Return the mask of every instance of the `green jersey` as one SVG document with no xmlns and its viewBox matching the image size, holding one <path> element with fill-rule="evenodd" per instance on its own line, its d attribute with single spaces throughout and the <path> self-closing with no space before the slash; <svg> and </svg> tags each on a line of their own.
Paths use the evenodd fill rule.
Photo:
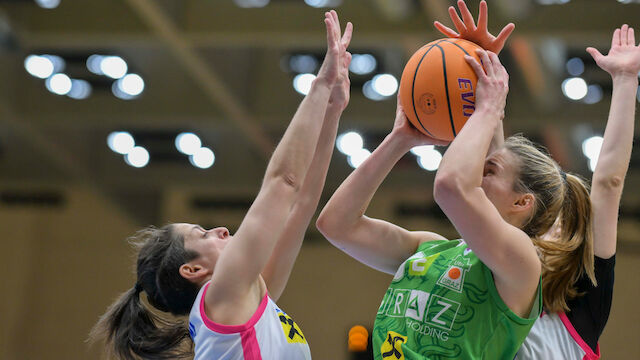
<svg viewBox="0 0 640 360">
<path fill-rule="evenodd" d="M 491 271 L 478 258 L 463 240 L 440 240 L 423 243 L 415 254 L 409 258 L 400 266 L 385 295 L 378 311 L 373 331 L 373 347 L 376 360 L 423 359 L 441 360 L 446 359 L 513 359 L 516 353 L 542 309 L 541 292 L 539 285 L 535 303 L 529 318 L 521 318 L 510 310 L 502 300 L 496 288 Z"/>
</svg>

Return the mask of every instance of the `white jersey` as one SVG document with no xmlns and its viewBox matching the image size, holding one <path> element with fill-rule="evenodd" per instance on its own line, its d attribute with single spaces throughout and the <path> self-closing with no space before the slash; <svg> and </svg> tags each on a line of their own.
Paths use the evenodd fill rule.
<svg viewBox="0 0 640 360">
<path fill-rule="evenodd" d="M 533 360 L 537 359 L 554 360 L 596 360 L 600 358 L 600 353 L 599 344 L 595 353 L 580 336 L 564 313 L 554 314 L 543 313 L 541 317 L 535 322 L 530 332 L 516 355 L 515 360 Z"/>
<path fill-rule="evenodd" d="M 272 301 L 266 293 L 254 315 L 243 325 L 224 325 L 215 323 L 208 318 L 205 312 L 204 297 L 210 283 L 206 283 L 200 290 L 192 308 L 189 318 L 189 330 L 195 345 L 195 360 L 307 360 L 311 359 L 310 350 L 305 337 L 297 324 Z"/>
</svg>

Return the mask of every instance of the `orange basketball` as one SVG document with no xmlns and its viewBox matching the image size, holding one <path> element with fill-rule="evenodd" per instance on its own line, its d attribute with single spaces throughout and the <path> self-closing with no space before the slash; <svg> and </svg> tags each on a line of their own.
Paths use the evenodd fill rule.
<svg viewBox="0 0 640 360">
<path fill-rule="evenodd" d="M 479 46 L 463 39 L 444 38 L 429 43 L 414 53 L 404 68 L 400 84 L 400 102 L 409 121 L 421 132 L 435 138 L 445 140 L 453 140 L 475 109 L 475 96 L 477 77 L 474 71 L 464 58 L 465 54 L 473 56 L 480 64 L 480 60 L 475 51 Z"/>
</svg>

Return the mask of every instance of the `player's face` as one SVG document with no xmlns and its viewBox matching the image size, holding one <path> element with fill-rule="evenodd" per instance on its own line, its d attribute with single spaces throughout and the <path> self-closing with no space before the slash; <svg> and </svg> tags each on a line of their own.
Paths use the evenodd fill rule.
<svg viewBox="0 0 640 360">
<path fill-rule="evenodd" d="M 519 194 L 514 191 L 514 183 L 516 178 L 518 163 L 516 157 L 505 148 L 503 148 L 492 153 L 486 158 L 485 162 L 481 187 L 489 199 L 497 209 L 503 218 L 507 219 L 510 208 L 518 198 Z"/>
<path fill-rule="evenodd" d="M 226 227 L 218 227 L 207 230 L 198 225 L 185 223 L 174 224 L 174 231 L 183 236 L 184 241 L 184 245 L 187 250 L 192 250 L 198 253 L 204 265 L 213 270 L 214 266 L 227 243 L 232 237 Z"/>
</svg>

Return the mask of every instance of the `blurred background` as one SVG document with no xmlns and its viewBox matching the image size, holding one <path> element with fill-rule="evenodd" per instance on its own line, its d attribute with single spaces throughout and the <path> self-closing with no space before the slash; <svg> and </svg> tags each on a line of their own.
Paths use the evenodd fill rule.
<svg viewBox="0 0 640 360">
<path fill-rule="evenodd" d="M 339 148 L 334 153 L 321 206 L 344 179 L 382 140 L 393 124 L 397 83 L 406 60 L 422 45 L 442 36 L 431 25 L 437 19 L 452 27 L 446 8 L 455 1 L 433 0 L 0 0 L 0 220 L 3 275 L 0 300 L 0 359 L 98 359 L 101 345 L 90 347 L 85 343 L 89 329 L 117 295 L 133 286 L 132 253 L 125 239 L 142 226 L 182 221 L 198 223 L 205 227 L 226 226 L 234 233 L 257 192 L 269 156 L 318 69 L 326 47 L 322 12 L 336 7 L 344 26 L 347 20 L 354 22 L 351 102 L 341 119 Z M 512 77 L 505 122 L 506 135 L 521 132 L 545 145 L 566 169 L 589 178 L 597 157 L 610 102 L 611 82 L 608 74 L 598 69 L 584 49 L 591 45 L 606 53 L 614 28 L 624 23 L 640 27 L 640 2 L 628 0 L 490 0 L 489 25 L 494 35 L 509 21 L 518 25 L 501 57 Z M 330 245 L 311 225 L 288 287 L 279 304 L 296 320 L 308 338 L 315 359 L 355 359 L 347 350 L 347 332 L 356 323 L 369 328 L 391 277 L 362 266 Z M 634 149 L 620 214 L 615 293 L 611 317 L 600 343 L 604 359 L 627 359 L 640 352 L 640 316 L 636 304 L 640 291 L 637 270 L 640 265 L 640 149 Z M 413 230 L 433 230 L 452 238 L 458 235 L 432 200 L 432 181 L 444 148 L 421 148 L 403 157 L 373 199 L 367 215 L 383 218 Z M 470 0 L 467 4 L 475 15 L 479 1 Z"/>
</svg>

